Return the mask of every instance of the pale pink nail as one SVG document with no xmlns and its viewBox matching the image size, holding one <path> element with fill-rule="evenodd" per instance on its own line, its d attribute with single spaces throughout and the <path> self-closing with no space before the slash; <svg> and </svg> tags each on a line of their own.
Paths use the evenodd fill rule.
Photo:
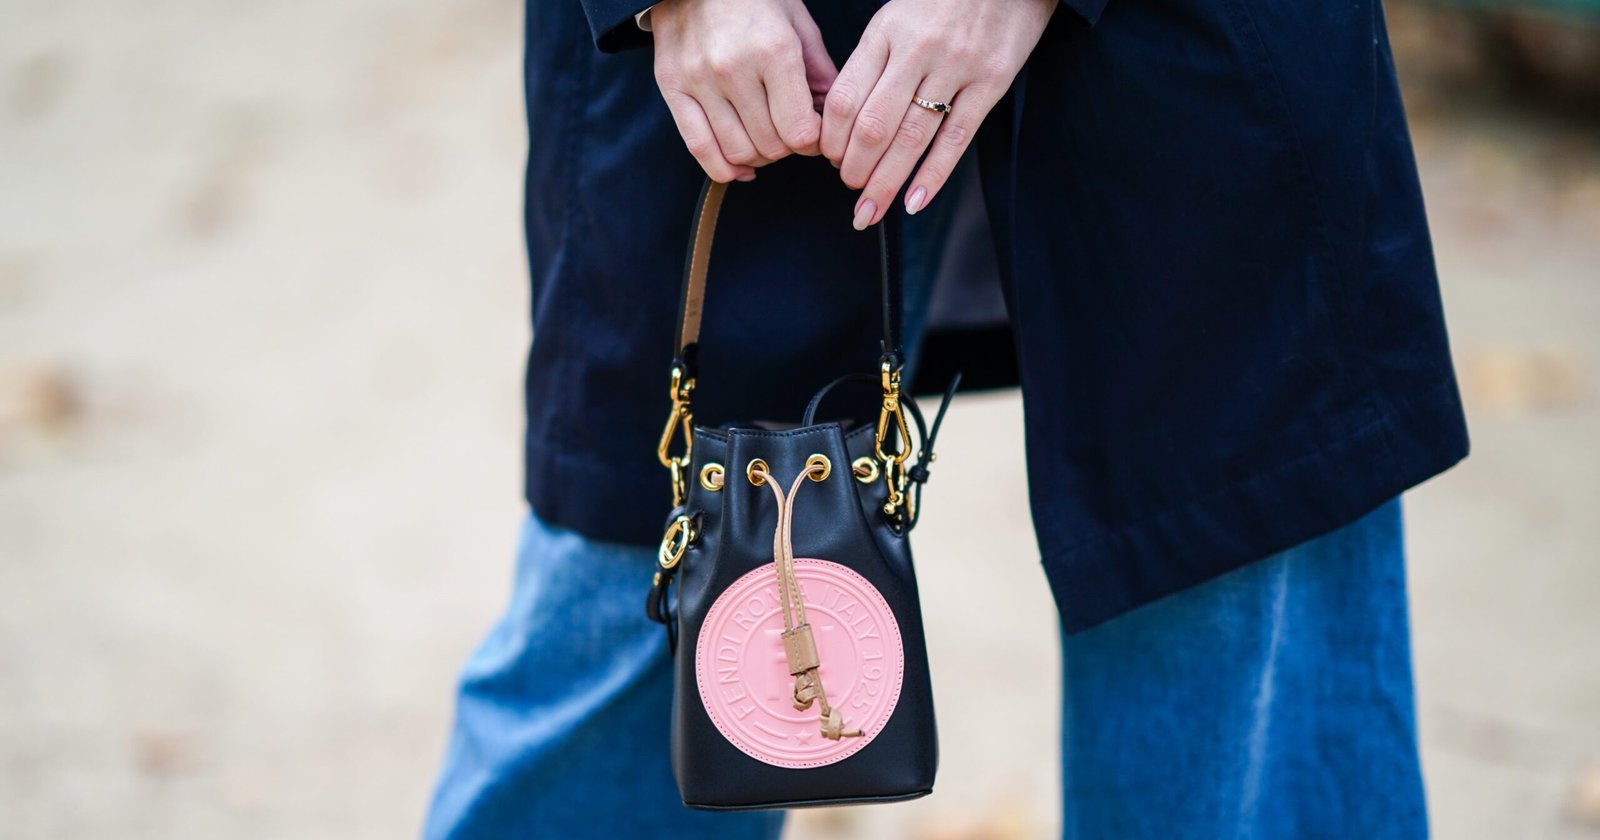
<svg viewBox="0 0 1600 840">
<path fill-rule="evenodd" d="M 853 223 L 853 227 L 858 231 L 863 230 L 870 224 L 876 212 L 876 206 L 873 201 L 864 199 L 860 203 L 857 208 Z"/>
<path fill-rule="evenodd" d="M 922 208 L 925 201 L 927 193 L 925 188 L 921 186 L 917 186 L 910 194 L 907 199 L 906 204 L 908 213 L 914 215 Z"/>
</svg>

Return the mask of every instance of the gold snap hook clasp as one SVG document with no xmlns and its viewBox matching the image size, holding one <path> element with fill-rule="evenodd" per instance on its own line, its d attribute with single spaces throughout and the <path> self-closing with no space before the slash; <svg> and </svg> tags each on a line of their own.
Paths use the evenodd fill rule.
<svg viewBox="0 0 1600 840">
<path fill-rule="evenodd" d="M 691 398 L 696 381 L 688 376 L 682 365 L 673 365 L 669 393 L 672 402 L 672 406 L 658 444 L 658 461 L 671 472 L 675 506 L 683 503 L 685 486 L 684 475 L 689 466 L 693 449 Z M 670 451 L 674 440 L 680 433 L 684 441 L 682 454 L 674 455 Z"/>
<path fill-rule="evenodd" d="M 901 403 L 901 369 L 885 357 L 880 368 L 883 399 L 876 430 L 874 455 L 883 463 L 887 500 L 883 510 L 893 517 L 901 506 L 906 485 L 906 474 L 904 463 L 910 455 L 912 445 L 909 429 Z M 886 442 L 892 422 L 897 438 L 894 452 L 886 451 Z"/>
</svg>

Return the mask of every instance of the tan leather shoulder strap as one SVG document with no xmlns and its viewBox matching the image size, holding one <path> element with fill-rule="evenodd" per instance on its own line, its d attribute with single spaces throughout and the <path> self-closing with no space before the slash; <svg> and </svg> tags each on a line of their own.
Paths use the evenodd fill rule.
<svg viewBox="0 0 1600 840">
<path fill-rule="evenodd" d="M 680 315 L 678 324 L 677 347 L 680 353 L 697 342 L 700 328 L 709 260 L 717 219 L 726 190 L 726 185 L 708 179 L 698 201 L 692 229 L 685 273 Z"/>
</svg>

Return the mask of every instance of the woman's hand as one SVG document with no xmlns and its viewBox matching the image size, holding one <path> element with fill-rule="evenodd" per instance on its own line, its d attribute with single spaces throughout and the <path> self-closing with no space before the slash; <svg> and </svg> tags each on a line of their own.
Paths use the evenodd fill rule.
<svg viewBox="0 0 1600 840">
<path fill-rule="evenodd" d="M 714 181 L 753 180 L 755 168 L 793 153 L 817 155 L 821 124 L 819 104 L 838 72 L 824 47 L 820 32 L 801 0 L 664 0 L 650 11 L 655 47 L 654 69 L 658 85 L 690 152 Z"/>
<path fill-rule="evenodd" d="M 1040 37 L 1059 0 L 889 0 L 874 17 L 825 98 L 820 151 L 839 167 L 844 183 L 863 192 L 855 208 L 853 225 L 860 230 L 881 220 L 925 149 L 934 144 L 906 196 L 907 211 L 913 214 L 925 207 L 943 186 L 985 116 L 1007 90 Z M 952 105 L 950 113 L 940 114 L 913 104 L 912 95 Z"/>
</svg>

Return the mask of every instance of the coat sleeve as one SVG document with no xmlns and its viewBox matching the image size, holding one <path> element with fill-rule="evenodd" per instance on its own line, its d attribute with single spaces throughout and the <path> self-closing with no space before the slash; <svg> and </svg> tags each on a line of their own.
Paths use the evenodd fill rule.
<svg viewBox="0 0 1600 840">
<path fill-rule="evenodd" d="M 652 36 L 637 25 L 636 16 L 655 5 L 660 0 L 581 0 L 597 48 L 608 54 L 652 44 Z M 1096 23 L 1108 0 L 1060 0 L 1092 27 Z"/>
<path fill-rule="evenodd" d="M 651 34 L 639 29 L 634 17 L 660 0 L 581 0 L 582 4 L 595 44 L 602 52 L 611 53 L 652 45 Z"/>
</svg>

